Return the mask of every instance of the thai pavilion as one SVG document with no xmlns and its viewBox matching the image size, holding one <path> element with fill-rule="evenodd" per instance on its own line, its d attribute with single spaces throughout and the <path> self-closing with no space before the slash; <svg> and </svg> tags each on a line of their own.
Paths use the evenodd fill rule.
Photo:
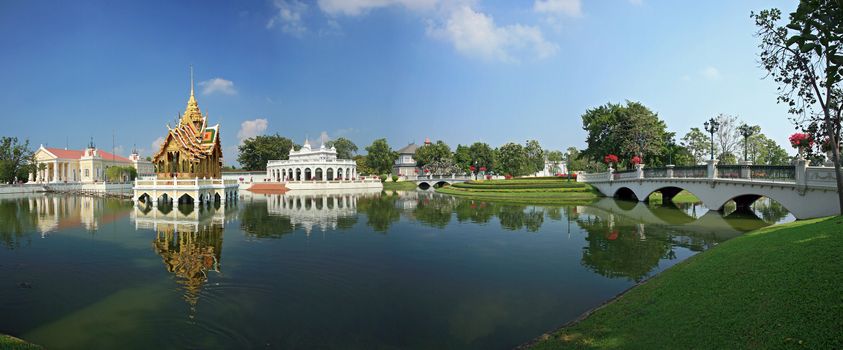
<svg viewBox="0 0 843 350">
<path fill-rule="evenodd" d="M 356 161 L 348 159 L 338 159 L 335 147 L 326 148 L 323 142 L 318 149 L 312 149 L 309 140 L 305 140 L 304 145 L 299 149 L 291 148 L 288 160 L 270 160 L 267 164 L 267 178 L 270 182 L 283 183 L 286 189 L 326 189 L 359 188 L 382 188 L 381 182 L 375 178 L 358 177 Z"/>
<path fill-rule="evenodd" d="M 191 71 L 190 95 L 185 112 L 179 119 L 179 124 L 174 127 L 167 126 L 168 132 L 159 150 L 153 157 L 152 161 L 156 168 L 156 177 L 136 180 L 134 191 L 134 200 L 148 202 L 155 206 L 159 200 L 171 202 L 176 198 L 180 202 L 191 202 L 195 205 L 212 201 L 225 202 L 227 197 L 237 195 L 237 181 L 223 180 L 221 176 L 222 160 L 222 148 L 220 142 L 220 124 L 210 126 L 207 122 L 207 115 L 203 115 L 194 96 L 193 75 Z"/>
</svg>

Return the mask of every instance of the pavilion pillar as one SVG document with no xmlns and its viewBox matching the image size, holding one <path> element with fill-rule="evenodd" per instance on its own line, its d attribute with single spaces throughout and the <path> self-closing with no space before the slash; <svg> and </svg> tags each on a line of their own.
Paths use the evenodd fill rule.
<svg viewBox="0 0 843 350">
<path fill-rule="evenodd" d="M 58 176 L 59 174 L 58 169 L 58 165 L 59 165 L 58 161 L 54 161 L 53 164 L 53 173 L 52 182 L 58 182 Z"/>
</svg>

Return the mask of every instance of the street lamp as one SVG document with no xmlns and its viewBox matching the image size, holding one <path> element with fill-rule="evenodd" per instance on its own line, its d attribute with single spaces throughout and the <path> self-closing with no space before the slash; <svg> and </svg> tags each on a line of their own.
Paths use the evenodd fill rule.
<svg viewBox="0 0 843 350">
<path fill-rule="evenodd" d="M 747 155 L 748 145 L 748 137 L 749 137 L 754 134 L 754 128 L 751 127 L 746 124 L 744 124 L 739 127 L 740 134 L 744 137 L 744 162 L 748 161 Z"/>
<path fill-rule="evenodd" d="M 675 140 L 673 136 L 668 135 L 666 139 L 666 143 L 668 148 L 668 152 L 669 158 L 668 164 L 673 164 L 672 159 L 673 146 L 675 145 Z"/>
<path fill-rule="evenodd" d="M 719 130 L 720 124 L 715 118 L 710 118 L 710 120 L 704 123 L 704 129 L 710 133 L 711 151 L 710 159 L 714 161 L 714 133 Z"/>
</svg>

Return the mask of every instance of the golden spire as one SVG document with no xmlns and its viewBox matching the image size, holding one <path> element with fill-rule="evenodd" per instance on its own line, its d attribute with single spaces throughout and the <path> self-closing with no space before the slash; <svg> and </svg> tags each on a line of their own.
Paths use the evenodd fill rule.
<svg viewBox="0 0 843 350">
<path fill-rule="evenodd" d="M 194 80 L 193 67 L 194 66 L 190 65 L 190 95 L 189 99 L 184 115 L 182 116 L 180 124 L 184 125 L 187 124 L 192 124 L 195 130 L 199 128 L 204 124 L 204 118 L 198 106 L 198 104 L 195 98 L 194 89 Z M 201 131 L 196 130 L 198 134 Z"/>
</svg>

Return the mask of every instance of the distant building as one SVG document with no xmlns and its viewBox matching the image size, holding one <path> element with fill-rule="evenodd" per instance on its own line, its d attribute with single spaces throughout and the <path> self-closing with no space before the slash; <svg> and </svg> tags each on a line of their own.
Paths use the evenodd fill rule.
<svg viewBox="0 0 843 350">
<path fill-rule="evenodd" d="M 336 147 L 326 148 L 324 143 L 317 149 L 312 149 L 309 141 L 305 140 L 304 144 L 298 151 L 294 147 L 289 151 L 289 160 L 269 160 L 267 166 L 267 177 L 275 182 L 309 181 L 313 180 L 322 181 L 353 180 L 357 177 L 356 161 L 337 158 Z"/>
<path fill-rule="evenodd" d="M 567 169 L 567 164 L 564 162 L 559 162 L 558 164 L 554 164 L 548 161 L 545 161 L 544 168 L 540 171 L 536 173 L 531 175 L 537 177 L 550 176 L 554 176 L 558 174 L 562 174 L 567 175 L 568 170 Z"/>
<path fill-rule="evenodd" d="M 418 147 L 415 143 L 411 143 L 397 151 L 398 157 L 395 162 L 393 169 L 393 174 L 399 176 L 408 177 L 416 176 L 418 169 L 416 166 L 415 154 Z"/>
<path fill-rule="evenodd" d="M 35 173 L 30 174 L 29 181 L 44 183 L 90 183 L 106 181 L 106 169 L 115 166 L 131 166 L 135 168 L 139 176 L 150 175 L 154 173 L 154 169 L 152 163 L 141 158 L 134 149 L 129 159 L 96 148 L 92 140 L 85 150 L 72 150 L 40 146 L 34 155 L 36 166 Z"/>
</svg>

